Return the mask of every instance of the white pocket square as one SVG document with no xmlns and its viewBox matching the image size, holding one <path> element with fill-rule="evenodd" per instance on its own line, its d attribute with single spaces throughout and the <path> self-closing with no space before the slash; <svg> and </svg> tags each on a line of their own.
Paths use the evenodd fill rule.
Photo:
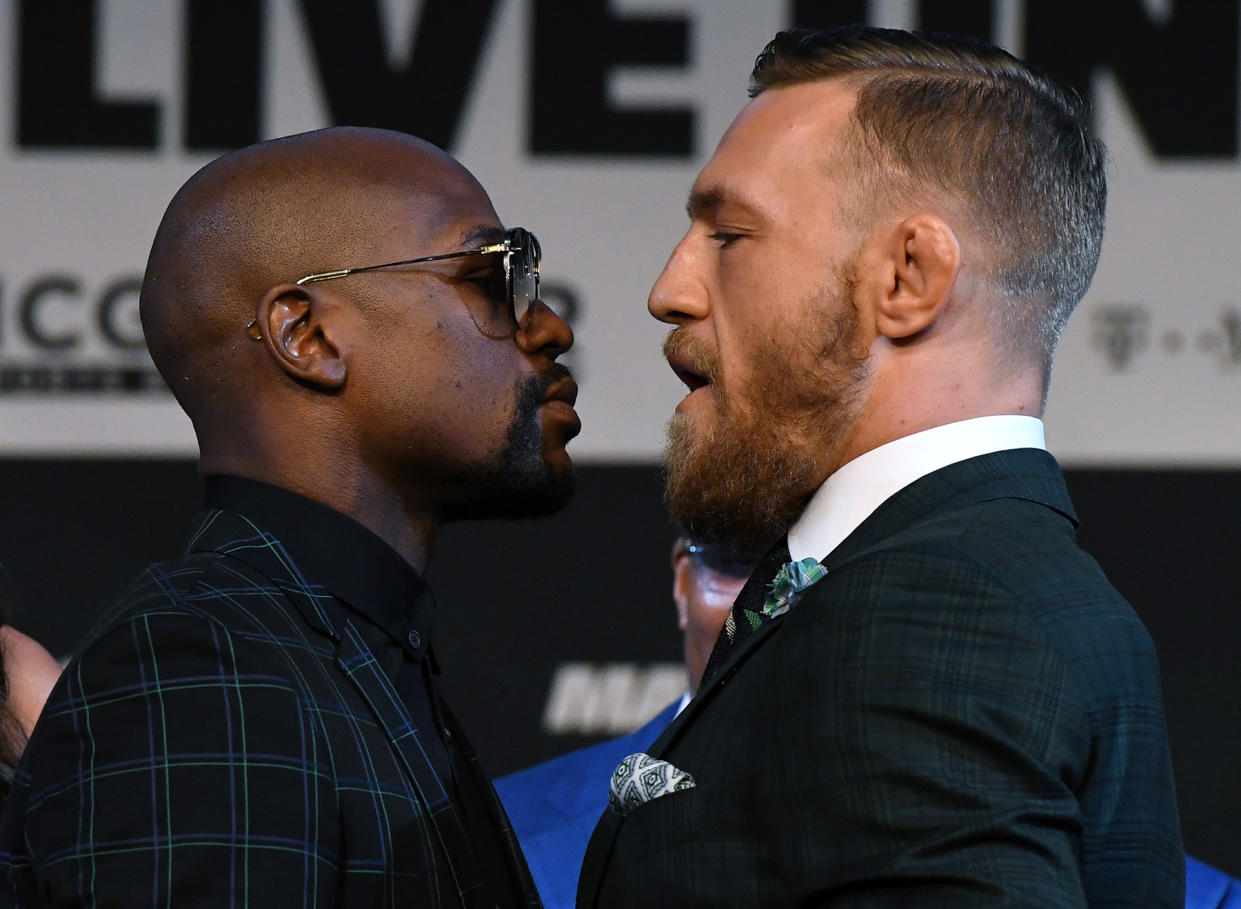
<svg viewBox="0 0 1241 909">
<path fill-rule="evenodd" d="M 644 753 L 634 753 L 623 759 L 613 773 L 610 785 L 609 801 L 612 808 L 623 816 L 627 816 L 635 807 L 673 792 L 695 787 L 696 783 L 692 775 L 675 767 L 666 761 L 654 758 Z"/>
</svg>

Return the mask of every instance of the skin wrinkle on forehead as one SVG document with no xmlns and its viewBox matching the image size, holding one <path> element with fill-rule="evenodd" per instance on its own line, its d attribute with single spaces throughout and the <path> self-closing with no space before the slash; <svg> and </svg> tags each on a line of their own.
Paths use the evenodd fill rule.
<svg viewBox="0 0 1241 909">
<path fill-rule="evenodd" d="M 407 183 L 398 180 L 379 182 L 354 194 L 352 201 L 356 206 L 359 196 L 364 194 L 365 200 L 359 207 L 367 216 L 357 222 L 356 237 L 363 243 L 374 240 L 376 223 L 388 222 L 391 226 L 381 232 L 385 236 L 398 232 L 408 232 L 422 246 L 438 242 L 446 244 L 460 240 L 465 241 L 476 235 L 483 236 L 504 235 L 504 230 L 498 222 L 472 221 L 468 227 L 459 227 L 463 209 L 477 211 L 477 202 L 468 191 L 472 182 L 464 179 L 466 174 L 451 174 L 458 185 L 451 186 L 445 183 L 446 172 L 437 183 L 428 185 L 426 181 L 415 180 Z"/>
</svg>

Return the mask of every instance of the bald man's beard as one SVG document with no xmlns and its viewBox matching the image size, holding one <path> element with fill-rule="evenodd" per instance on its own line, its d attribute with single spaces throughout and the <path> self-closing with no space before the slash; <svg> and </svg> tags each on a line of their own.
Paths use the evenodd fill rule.
<svg viewBox="0 0 1241 909">
<path fill-rule="evenodd" d="M 744 390 L 725 386 L 714 353 L 700 348 L 687 336 L 672 345 L 716 379 L 711 386 L 715 409 L 712 419 L 688 413 L 674 415 L 669 426 L 665 457 L 667 475 L 665 496 L 672 517 L 696 540 L 741 551 L 763 551 L 786 534 L 826 476 L 835 454 L 862 410 L 862 393 L 869 371 L 865 351 L 859 349 L 860 326 L 857 308 L 841 294 L 827 305 L 832 312 L 815 332 L 802 324 L 786 349 L 768 351 L 755 357 L 752 380 Z"/>
<path fill-rule="evenodd" d="M 548 374 L 528 377 L 515 385 L 516 404 L 503 446 L 490 458 L 467 469 L 466 483 L 479 494 L 469 502 L 456 505 L 444 520 L 512 518 L 534 517 L 553 513 L 564 507 L 572 496 L 574 485 L 572 470 L 558 467 L 550 462 L 544 451 L 544 435 L 540 415 L 543 399 L 549 386 L 569 371 L 556 363 Z"/>
</svg>

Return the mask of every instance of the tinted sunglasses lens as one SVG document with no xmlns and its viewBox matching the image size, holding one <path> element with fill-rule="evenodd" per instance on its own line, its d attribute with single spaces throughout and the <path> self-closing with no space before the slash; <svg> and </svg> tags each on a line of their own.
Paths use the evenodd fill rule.
<svg viewBox="0 0 1241 909">
<path fill-rule="evenodd" d="M 534 300 L 538 298 L 540 277 L 539 265 L 541 253 L 537 239 L 529 232 L 521 228 L 515 228 L 510 233 L 510 239 L 513 249 L 511 254 L 510 290 L 514 316 L 519 325 L 525 321 Z"/>
</svg>

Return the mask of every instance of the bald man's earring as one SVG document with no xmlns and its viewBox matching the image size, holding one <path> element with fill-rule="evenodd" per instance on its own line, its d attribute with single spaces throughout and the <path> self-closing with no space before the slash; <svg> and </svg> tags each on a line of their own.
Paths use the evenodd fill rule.
<svg viewBox="0 0 1241 909">
<path fill-rule="evenodd" d="M 255 340 L 262 340 L 262 334 L 258 326 L 257 319 L 250 322 L 246 327 L 246 332 L 249 337 Z"/>
</svg>

